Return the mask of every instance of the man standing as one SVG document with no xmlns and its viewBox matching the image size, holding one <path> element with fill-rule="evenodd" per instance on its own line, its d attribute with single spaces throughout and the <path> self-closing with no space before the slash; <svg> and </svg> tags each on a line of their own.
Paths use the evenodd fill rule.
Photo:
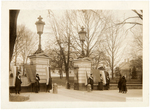
<svg viewBox="0 0 150 110">
<path fill-rule="evenodd" d="M 94 84 L 93 79 L 93 75 L 91 73 L 90 76 L 88 80 L 88 84 L 92 85 L 91 86 L 92 91 L 93 89 L 93 82 Z"/>
</svg>

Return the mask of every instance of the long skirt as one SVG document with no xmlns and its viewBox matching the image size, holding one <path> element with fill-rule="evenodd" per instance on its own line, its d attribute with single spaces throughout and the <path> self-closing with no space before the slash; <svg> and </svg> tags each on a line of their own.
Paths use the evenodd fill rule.
<svg viewBox="0 0 150 110">
<path fill-rule="evenodd" d="M 99 90 L 103 90 L 103 83 L 101 82 L 98 83 L 98 88 Z"/>
<path fill-rule="evenodd" d="M 109 88 L 109 84 L 106 84 L 106 90 L 110 89 Z"/>
<path fill-rule="evenodd" d="M 122 85 L 122 92 L 127 92 L 127 88 L 126 85 Z"/>
<path fill-rule="evenodd" d="M 37 94 L 40 89 L 40 85 L 39 82 L 35 82 L 35 91 Z"/>
</svg>

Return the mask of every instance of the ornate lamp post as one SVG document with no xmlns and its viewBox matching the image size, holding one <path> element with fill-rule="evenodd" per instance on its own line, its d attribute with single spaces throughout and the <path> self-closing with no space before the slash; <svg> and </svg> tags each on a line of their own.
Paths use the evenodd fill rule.
<svg viewBox="0 0 150 110">
<path fill-rule="evenodd" d="M 83 48 L 84 40 L 85 42 L 86 31 L 84 31 L 84 27 L 82 25 L 81 30 L 82 31 L 78 32 L 79 36 L 82 46 L 82 52 L 80 58 L 83 58 L 85 56 Z"/>
<path fill-rule="evenodd" d="M 41 48 L 41 34 L 43 34 L 43 30 L 44 28 L 45 22 L 42 21 L 43 18 L 40 16 L 37 18 L 40 20 L 35 23 L 37 28 L 37 34 L 39 34 L 39 43 L 38 50 L 34 53 L 36 54 L 44 52 L 43 51 Z"/>
</svg>

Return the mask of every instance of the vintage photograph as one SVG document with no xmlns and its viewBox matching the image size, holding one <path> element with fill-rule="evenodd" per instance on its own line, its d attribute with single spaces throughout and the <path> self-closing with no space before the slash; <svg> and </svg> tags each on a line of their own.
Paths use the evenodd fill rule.
<svg viewBox="0 0 150 110">
<path fill-rule="evenodd" d="M 143 39 L 144 41 L 143 32 L 143 26 L 144 12 L 142 8 L 126 9 L 98 9 L 94 8 L 58 9 L 49 8 L 43 9 L 24 9 L 20 8 L 12 9 L 10 8 L 7 13 L 9 17 L 9 40 L 8 44 L 9 48 L 9 64 L 7 65 L 9 69 L 7 74 L 9 79 L 8 89 L 9 103 L 20 102 L 24 103 L 37 102 L 48 102 L 46 103 L 55 102 L 97 102 L 95 103 L 104 102 L 121 102 L 126 103 L 139 102 L 143 102 L 143 86 L 144 74 L 149 74 L 143 72 Z"/>
<path fill-rule="evenodd" d="M 25 101 L 29 100 L 30 102 L 35 101 L 107 101 L 129 101 L 128 97 L 133 98 L 135 97 L 142 101 L 142 84 L 143 69 L 142 71 L 143 60 L 142 56 L 143 52 L 143 10 L 89 10 L 52 10 L 9 10 L 10 26 L 10 68 L 9 79 L 10 101 Z M 59 97 L 55 98 L 55 94 L 59 94 Z M 43 98 L 36 98 L 37 96 Z M 102 95 L 99 99 L 98 97 Z"/>
</svg>

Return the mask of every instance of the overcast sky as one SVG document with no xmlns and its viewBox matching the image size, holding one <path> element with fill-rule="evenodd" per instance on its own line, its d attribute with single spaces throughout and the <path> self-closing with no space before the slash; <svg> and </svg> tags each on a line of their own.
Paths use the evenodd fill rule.
<svg viewBox="0 0 150 110">
<path fill-rule="evenodd" d="M 35 22 L 39 19 L 37 19 L 39 16 L 40 15 L 42 16 L 43 20 L 46 24 L 45 23 L 45 27 L 47 26 L 48 18 L 47 19 L 48 15 L 48 11 L 46 10 L 20 10 L 20 14 L 19 12 L 17 23 L 19 24 L 23 24 L 32 31 L 35 32 L 36 32 L 36 27 Z M 122 20 L 125 18 L 129 17 L 130 16 L 134 16 L 135 14 L 130 10 L 113 10 L 114 18 Z M 61 17 L 62 13 L 63 15 L 63 10 L 52 10 L 57 17 Z M 46 28 L 44 28 L 44 32 L 42 33 L 47 32 Z"/>
</svg>

